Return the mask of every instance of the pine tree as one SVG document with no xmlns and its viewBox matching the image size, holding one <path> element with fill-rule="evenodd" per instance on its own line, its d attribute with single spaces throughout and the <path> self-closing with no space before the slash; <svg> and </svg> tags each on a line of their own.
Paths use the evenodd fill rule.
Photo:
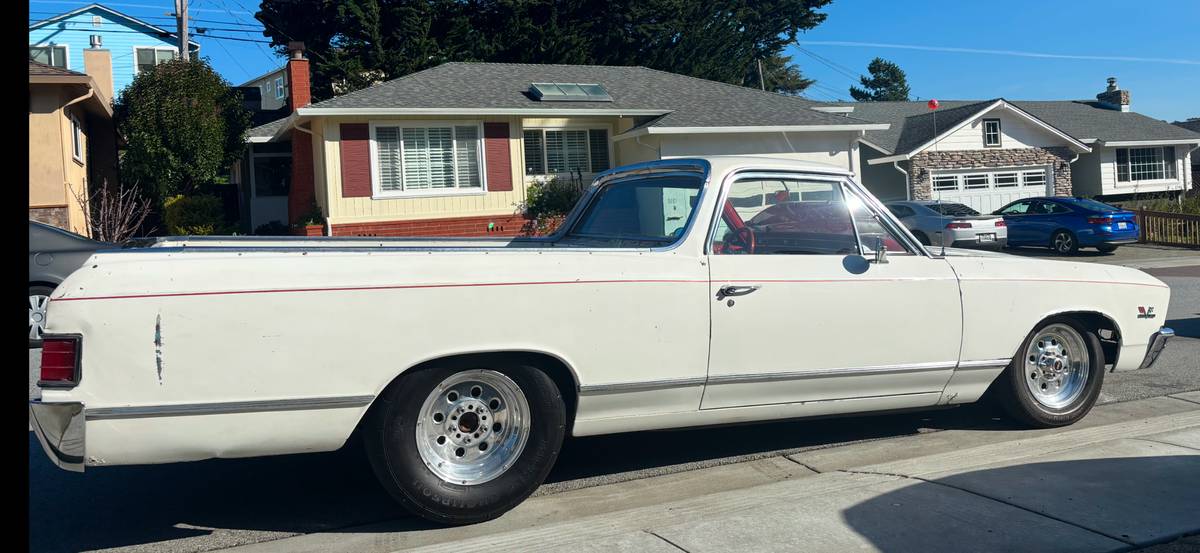
<svg viewBox="0 0 1200 553">
<path fill-rule="evenodd" d="M 909 88 L 904 71 L 894 63 L 877 57 L 872 60 L 868 66 L 870 77 L 861 76 L 860 81 L 864 88 L 851 86 L 849 90 L 851 96 L 857 101 L 909 101 Z"/>
</svg>

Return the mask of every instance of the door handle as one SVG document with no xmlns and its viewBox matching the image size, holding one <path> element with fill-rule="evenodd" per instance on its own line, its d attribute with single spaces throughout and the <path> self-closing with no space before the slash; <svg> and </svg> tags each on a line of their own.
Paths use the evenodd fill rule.
<svg viewBox="0 0 1200 553">
<path fill-rule="evenodd" d="M 738 296 L 743 296 L 751 293 L 759 289 L 762 286 L 756 285 L 745 285 L 741 286 L 731 285 L 726 285 L 719 289 L 716 296 L 718 301 L 727 297 Z"/>
</svg>

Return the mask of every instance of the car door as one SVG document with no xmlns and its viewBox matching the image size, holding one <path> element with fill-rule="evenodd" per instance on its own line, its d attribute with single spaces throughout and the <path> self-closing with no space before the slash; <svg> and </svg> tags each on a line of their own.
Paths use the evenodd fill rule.
<svg viewBox="0 0 1200 553">
<path fill-rule="evenodd" d="M 1035 243 L 1036 239 L 1036 222 L 1034 208 L 1036 200 L 1017 200 L 995 212 L 1003 217 L 1008 231 L 1008 243 L 1012 245 Z"/>
<path fill-rule="evenodd" d="M 903 395 L 935 403 L 957 363 L 961 333 L 961 308 L 957 279 L 946 260 L 929 257 L 899 232 L 893 220 L 876 218 L 877 203 L 868 203 L 841 178 L 813 175 L 746 175 L 729 184 L 712 234 L 709 259 L 711 328 L 708 379 L 701 408 L 714 408 Z M 736 206 L 743 195 L 761 194 L 764 187 L 784 190 L 767 196 L 781 200 L 748 219 Z M 886 263 L 868 263 L 859 253 L 872 258 L 879 241 L 887 250 Z"/>
</svg>

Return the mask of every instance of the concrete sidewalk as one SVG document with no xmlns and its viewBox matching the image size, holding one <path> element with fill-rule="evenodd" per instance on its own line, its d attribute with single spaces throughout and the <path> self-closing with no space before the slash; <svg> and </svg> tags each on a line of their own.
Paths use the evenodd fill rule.
<svg viewBox="0 0 1200 553">
<path fill-rule="evenodd" d="M 999 436 L 995 431 L 949 431 L 828 449 L 535 498 L 499 520 L 462 528 L 435 528 L 412 519 L 246 546 L 244 551 L 573 551 L 718 552 L 731 551 L 1120 551 L 1168 541 L 1200 529 L 1200 391 L 1099 408 L 1078 425 L 1067 429 L 1016 431 Z"/>
</svg>

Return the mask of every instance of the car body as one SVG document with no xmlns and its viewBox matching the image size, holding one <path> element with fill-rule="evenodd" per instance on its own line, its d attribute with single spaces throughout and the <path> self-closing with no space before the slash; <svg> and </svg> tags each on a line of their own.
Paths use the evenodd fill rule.
<svg viewBox="0 0 1200 553">
<path fill-rule="evenodd" d="M 960 203 L 930 200 L 889 201 L 884 205 L 925 245 L 945 245 L 951 247 L 991 249 L 1001 249 L 1007 245 L 1008 233 L 1006 223 L 1002 217 L 994 215 L 983 215 L 968 206 Z"/>
<path fill-rule="evenodd" d="M 95 251 L 112 246 L 65 230 L 42 223 L 30 220 L 28 229 L 29 235 L 29 337 L 30 347 L 38 347 L 41 342 L 41 334 L 44 328 L 47 303 L 51 293 L 69 274 L 79 268 Z"/>
<path fill-rule="evenodd" d="M 358 428 L 377 475 L 392 496 L 422 517 L 461 524 L 494 518 L 527 497 L 550 470 L 563 437 L 971 403 L 999 378 L 1018 378 L 1013 394 L 1024 394 L 1024 349 L 1051 345 L 1054 336 L 1087 337 L 1087 350 L 1031 352 L 1034 380 L 1051 397 L 1058 388 L 1040 380 L 1090 374 L 1086 396 L 1072 395 L 1069 412 L 1048 408 L 1038 424 L 1066 424 L 1087 413 L 1106 371 L 1138 369 L 1151 363 L 1171 333 L 1162 328 L 1171 291 L 1154 277 L 1132 268 L 1025 258 L 949 248 L 943 257 L 926 249 L 844 169 L 794 160 L 718 156 L 664 160 L 617 168 L 600 174 L 559 229 L 549 237 L 516 239 L 258 238 L 170 238 L 147 247 L 98 252 L 54 293 L 40 399 L 31 403 L 32 423 L 49 456 L 63 469 L 335 450 Z M 744 201 L 772 181 L 783 182 L 775 207 Z"/>
<path fill-rule="evenodd" d="M 1135 243 L 1139 240 L 1139 227 L 1134 213 L 1092 199 L 1067 197 L 1032 197 L 1011 202 L 994 213 L 1003 216 L 1009 228 L 1009 245 L 1047 247 L 1063 254 L 1073 254 L 1081 247 L 1094 247 L 1103 252 L 1111 252 L 1121 245 Z"/>
</svg>

